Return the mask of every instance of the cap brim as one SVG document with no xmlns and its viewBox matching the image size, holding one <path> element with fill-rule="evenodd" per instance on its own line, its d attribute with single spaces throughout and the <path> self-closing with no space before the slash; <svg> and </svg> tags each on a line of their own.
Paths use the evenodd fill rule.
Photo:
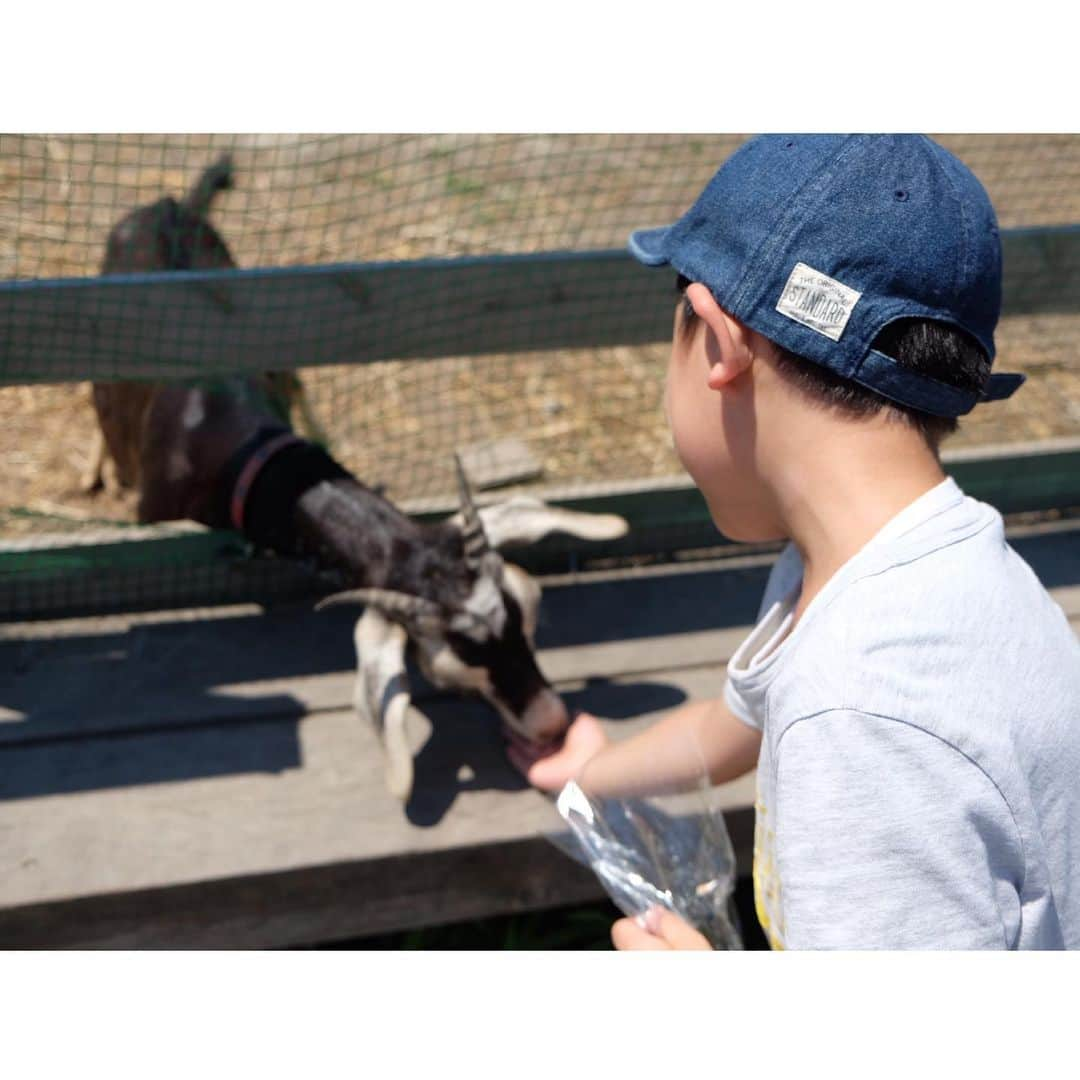
<svg viewBox="0 0 1080 1080">
<path fill-rule="evenodd" d="M 1018 373 L 992 373 L 980 396 L 981 401 L 991 401 L 1004 400 L 1012 396 L 1026 380 L 1026 375 Z"/>
<path fill-rule="evenodd" d="M 669 264 L 669 260 L 665 252 L 665 243 L 671 227 L 666 227 L 636 231 L 631 234 L 628 240 L 628 248 L 631 254 L 640 262 L 649 267 L 661 267 Z"/>
</svg>

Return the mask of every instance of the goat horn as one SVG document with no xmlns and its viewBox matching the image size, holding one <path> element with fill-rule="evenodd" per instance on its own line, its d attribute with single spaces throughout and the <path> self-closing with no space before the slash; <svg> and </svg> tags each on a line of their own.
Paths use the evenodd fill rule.
<svg viewBox="0 0 1080 1080">
<path fill-rule="evenodd" d="M 434 615 L 440 612 L 439 606 L 433 602 L 411 594 L 379 588 L 363 588 L 334 594 L 324 598 L 317 603 L 315 610 L 322 610 L 339 604 L 360 602 L 375 607 L 386 614 L 407 617 L 414 617 L 422 615 Z"/>
<path fill-rule="evenodd" d="M 464 557 L 467 567 L 474 572 L 480 572 L 482 559 L 491 549 L 478 511 L 475 505 L 459 454 L 455 453 L 454 457 L 462 512 L 462 530 Z"/>
</svg>

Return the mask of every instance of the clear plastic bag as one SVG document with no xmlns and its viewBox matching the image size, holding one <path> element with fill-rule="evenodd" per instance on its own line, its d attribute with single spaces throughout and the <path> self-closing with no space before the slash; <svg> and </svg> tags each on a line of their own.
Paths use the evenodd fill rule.
<svg viewBox="0 0 1080 1080">
<path fill-rule="evenodd" d="M 560 850 L 592 869 L 617 907 L 628 916 L 639 917 L 656 904 L 677 914 L 703 934 L 715 949 L 740 951 L 743 947 L 733 900 L 736 858 L 720 811 L 713 808 L 708 787 L 684 795 L 618 799 L 591 797 L 573 780 L 564 787 L 555 805 L 571 832 L 548 837 Z"/>
</svg>

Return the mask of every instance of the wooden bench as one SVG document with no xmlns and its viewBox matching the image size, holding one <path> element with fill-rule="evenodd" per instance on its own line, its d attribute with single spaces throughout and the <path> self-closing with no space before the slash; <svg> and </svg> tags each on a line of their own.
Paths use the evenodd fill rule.
<svg viewBox="0 0 1080 1080">
<path fill-rule="evenodd" d="M 353 667 L 348 613 L 283 610 L 267 614 L 250 606 L 7 625 L 0 646 L 0 941 L 0 947 L 261 947 L 322 942 L 582 901 L 603 895 L 595 879 L 544 838 L 560 826 L 549 799 L 527 788 L 504 760 L 494 715 L 484 705 L 441 696 L 418 683 L 417 699 L 432 727 L 419 735 L 416 797 L 404 808 L 384 791 L 379 746 L 349 708 Z M 752 621 L 772 556 L 752 556 L 699 564 L 548 579 L 539 660 L 570 704 L 608 717 L 611 734 L 622 737 L 684 700 L 718 693 L 726 661 Z M 1012 540 L 1080 630 L 1080 523 L 1015 531 Z M 718 790 L 743 874 L 749 870 L 752 840 L 752 776 Z"/>
</svg>

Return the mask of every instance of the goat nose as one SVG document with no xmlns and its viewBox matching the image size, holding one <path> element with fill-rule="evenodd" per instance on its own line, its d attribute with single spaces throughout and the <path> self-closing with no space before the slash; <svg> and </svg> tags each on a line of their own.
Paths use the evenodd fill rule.
<svg viewBox="0 0 1080 1080">
<path fill-rule="evenodd" d="M 530 701 L 522 717 L 523 726 L 531 739 L 537 742 L 548 742 L 560 738 L 569 726 L 569 716 L 565 705 L 559 695 L 549 688 L 545 688 Z"/>
</svg>

